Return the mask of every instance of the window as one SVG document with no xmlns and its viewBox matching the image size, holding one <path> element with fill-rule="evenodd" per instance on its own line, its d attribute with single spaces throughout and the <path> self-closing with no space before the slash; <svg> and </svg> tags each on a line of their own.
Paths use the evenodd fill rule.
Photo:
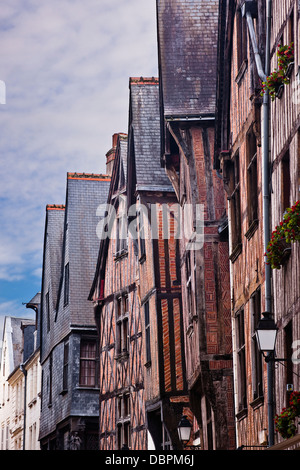
<svg viewBox="0 0 300 470">
<path fill-rule="evenodd" d="M 145 239 L 145 235 L 144 216 L 143 211 L 141 208 L 138 213 L 138 223 L 139 239 L 140 257 L 140 261 L 144 260 L 146 255 Z"/>
<path fill-rule="evenodd" d="M 252 353 L 252 381 L 253 399 L 263 396 L 263 384 L 262 361 L 262 355 L 258 347 L 256 335 L 256 328 L 260 319 L 261 315 L 261 291 L 259 287 L 251 297 L 250 300 L 251 326 Z"/>
<path fill-rule="evenodd" d="M 243 64 L 243 63 L 247 58 L 247 22 L 246 17 L 243 17 L 242 14 L 240 7 L 237 11 L 236 17 L 237 39 L 237 63 L 238 71 Z"/>
<path fill-rule="evenodd" d="M 2 369 L 3 376 L 5 376 L 6 370 L 5 368 L 6 364 L 6 359 L 7 349 L 6 346 L 3 350 L 3 365 L 2 363 L 3 371 Z"/>
<path fill-rule="evenodd" d="M 49 296 L 49 292 L 47 292 L 45 298 L 46 317 L 47 319 L 47 332 L 51 331 L 50 330 L 50 307 Z"/>
<path fill-rule="evenodd" d="M 63 368 L 63 391 L 67 391 L 68 389 L 68 372 L 69 354 L 69 341 L 67 340 L 64 344 L 64 349 Z"/>
<path fill-rule="evenodd" d="M 290 167 L 290 158 L 289 151 L 287 151 L 283 158 L 281 163 L 282 167 L 281 178 L 281 192 L 282 212 L 284 213 L 286 209 L 290 206 L 290 192 L 291 188 Z"/>
<path fill-rule="evenodd" d="M 97 362 L 97 345 L 96 340 L 88 339 L 82 339 L 80 347 L 80 373 L 79 382 L 80 386 L 93 387 L 97 386 L 97 370 L 96 366 Z"/>
<path fill-rule="evenodd" d="M 193 323 L 192 302 L 192 279 L 191 266 L 190 251 L 186 251 L 186 260 L 185 264 L 186 274 L 186 297 L 188 313 L 188 319 L 190 327 L 192 328 Z"/>
<path fill-rule="evenodd" d="M 6 429 L 6 450 L 9 450 L 9 433 L 10 435 L 9 428 L 9 424 L 7 424 Z"/>
<path fill-rule="evenodd" d="M 145 322 L 145 333 L 146 353 L 146 364 L 150 364 L 151 360 L 151 334 L 150 325 L 149 306 L 149 301 L 148 301 L 144 304 Z"/>
<path fill-rule="evenodd" d="M 116 254 L 120 254 L 127 250 L 127 237 L 126 224 L 126 220 L 124 215 L 123 215 L 116 217 Z"/>
<path fill-rule="evenodd" d="M 229 197 L 230 203 L 231 226 L 232 248 L 233 250 L 230 258 L 233 262 L 241 251 L 241 214 L 240 191 L 240 179 L 239 156 L 239 152 L 237 152 L 234 157 L 229 166 L 230 178 L 229 184 L 230 186 L 230 193 Z"/>
<path fill-rule="evenodd" d="M 163 422 L 161 423 L 162 427 L 162 438 L 163 440 L 161 444 L 161 449 L 164 450 L 172 450 L 172 444 L 170 436 L 164 423 Z"/>
<path fill-rule="evenodd" d="M 283 357 L 287 359 L 286 364 L 285 372 L 286 376 L 285 378 L 286 380 L 286 384 L 293 384 L 294 379 L 293 374 L 293 362 L 291 356 L 292 356 L 293 332 L 293 324 L 292 319 L 286 326 L 284 329 L 284 355 Z M 286 389 L 286 404 L 288 405 L 291 392 Z"/>
<path fill-rule="evenodd" d="M 127 223 L 126 206 L 126 202 L 123 196 L 121 194 L 119 197 L 119 210 L 118 215 L 116 219 L 116 242 L 115 253 L 116 255 L 120 255 L 126 251 L 127 251 Z"/>
<path fill-rule="evenodd" d="M 130 423 L 130 393 L 125 393 L 117 396 L 117 447 L 120 451 L 124 445 L 130 447 L 130 434 L 131 430 Z"/>
<path fill-rule="evenodd" d="M 298 176 L 298 181 L 296 180 L 298 183 L 298 195 L 300 191 L 300 127 L 298 130 L 298 146 L 297 150 L 298 158 L 298 174 L 299 175 L 295 175 L 297 179 L 297 176 Z M 300 77 L 300 72 L 299 74 L 299 79 Z M 300 0 L 299 1 L 300 3 Z"/>
<path fill-rule="evenodd" d="M 239 379 L 238 384 L 238 402 L 239 412 L 247 408 L 246 383 L 246 367 L 245 344 L 244 317 L 244 309 L 241 309 L 236 316 L 236 322 L 237 344 L 237 357 L 238 375 Z"/>
<path fill-rule="evenodd" d="M 41 379 L 41 410 L 43 410 L 43 401 L 44 395 L 43 391 L 44 383 L 44 371 L 42 368 Z"/>
<path fill-rule="evenodd" d="M 206 419 L 207 439 L 207 446 L 208 450 L 213 450 L 214 448 L 213 435 L 213 415 L 211 406 L 209 401 L 207 397 L 205 397 Z"/>
<path fill-rule="evenodd" d="M 294 42 L 294 36 L 295 38 L 294 29 L 294 8 L 293 8 L 289 17 L 288 22 L 288 42 L 289 44 L 293 42 Z"/>
<path fill-rule="evenodd" d="M 65 265 L 64 282 L 64 306 L 68 305 L 69 301 L 69 263 Z"/>
<path fill-rule="evenodd" d="M 247 199 L 248 219 L 249 229 L 253 224 L 257 224 L 258 218 L 258 185 L 257 158 L 257 146 L 256 139 L 252 126 L 250 130 L 247 134 L 246 141 L 247 167 Z"/>
<path fill-rule="evenodd" d="M 127 355 L 129 351 L 129 326 L 128 322 L 129 310 L 128 295 L 122 295 L 116 299 L 116 354 L 120 356 L 121 355 Z"/>
<path fill-rule="evenodd" d="M 52 354 L 50 354 L 49 363 L 49 372 L 47 384 L 48 402 L 48 406 L 52 406 L 52 379 L 53 365 Z"/>
</svg>

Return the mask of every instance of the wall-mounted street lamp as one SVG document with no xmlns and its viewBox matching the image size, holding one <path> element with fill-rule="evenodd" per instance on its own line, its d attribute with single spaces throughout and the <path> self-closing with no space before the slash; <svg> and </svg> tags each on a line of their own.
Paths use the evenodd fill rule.
<svg viewBox="0 0 300 470">
<path fill-rule="evenodd" d="M 182 444 L 184 449 L 199 450 L 201 446 L 193 446 L 195 445 L 188 446 L 187 444 L 189 441 L 191 436 L 191 432 L 192 426 L 186 415 L 183 415 L 181 418 L 177 428 L 178 430 L 179 440 L 180 440 Z"/>
<path fill-rule="evenodd" d="M 278 329 L 274 321 L 269 312 L 262 313 L 263 317 L 259 321 L 256 330 L 257 341 L 259 350 L 260 350 L 268 363 L 271 357 L 274 357 L 275 346 L 277 335 Z"/>
<path fill-rule="evenodd" d="M 186 415 L 183 415 L 178 425 L 178 432 L 179 438 L 183 445 L 184 447 L 188 443 L 190 439 L 191 431 L 192 426 Z"/>
<path fill-rule="evenodd" d="M 262 312 L 263 317 L 259 321 L 256 330 L 256 335 L 257 339 L 258 347 L 264 357 L 266 362 L 273 361 L 284 361 L 287 359 L 279 358 L 275 358 L 275 346 L 277 337 L 278 329 L 270 313 L 268 312 Z"/>
<path fill-rule="evenodd" d="M 262 313 L 262 317 L 259 321 L 256 330 L 257 341 L 259 349 L 262 353 L 268 366 L 268 423 L 269 433 L 268 438 L 270 447 L 274 444 L 274 408 L 273 385 L 273 377 L 272 362 L 279 361 L 285 361 L 288 359 L 278 358 L 275 357 L 275 347 L 278 329 L 269 311 Z"/>
</svg>

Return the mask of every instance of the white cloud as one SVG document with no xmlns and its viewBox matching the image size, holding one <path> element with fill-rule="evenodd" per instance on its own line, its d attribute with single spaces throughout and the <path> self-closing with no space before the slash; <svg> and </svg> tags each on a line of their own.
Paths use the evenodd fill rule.
<svg viewBox="0 0 300 470">
<path fill-rule="evenodd" d="M 41 2 L 37 0 L 12 0 L 0 8 L 0 61 L 1 65 L 0 78 L 6 85 L 6 105 L 0 105 L 0 176 L 1 180 L 0 199 L 1 242 L 0 259 L 0 279 L 12 280 L 19 279 L 28 272 L 40 273 L 45 209 L 46 203 L 64 203 L 67 171 L 105 172 L 105 154 L 111 145 L 111 135 L 116 132 L 127 132 L 128 106 L 128 81 L 130 76 L 157 75 L 156 25 L 155 20 L 155 0 L 50 0 Z"/>
</svg>

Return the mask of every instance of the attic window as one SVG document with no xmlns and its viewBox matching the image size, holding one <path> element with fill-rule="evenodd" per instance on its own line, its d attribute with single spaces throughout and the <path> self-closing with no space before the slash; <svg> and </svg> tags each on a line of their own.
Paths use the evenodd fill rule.
<svg viewBox="0 0 300 470">
<path fill-rule="evenodd" d="M 69 264 L 68 262 L 65 266 L 64 279 L 64 306 L 68 305 L 69 301 Z"/>
<path fill-rule="evenodd" d="M 48 291 L 45 296 L 46 315 L 47 321 L 47 332 L 51 331 L 50 330 L 50 308 L 49 295 L 49 291 Z"/>
</svg>

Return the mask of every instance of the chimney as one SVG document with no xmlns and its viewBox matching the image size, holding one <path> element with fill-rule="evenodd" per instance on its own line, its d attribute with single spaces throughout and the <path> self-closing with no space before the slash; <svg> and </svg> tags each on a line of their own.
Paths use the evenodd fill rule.
<svg viewBox="0 0 300 470">
<path fill-rule="evenodd" d="M 117 142 L 119 134 L 120 133 L 114 133 L 112 137 L 112 147 L 106 154 L 106 174 L 110 176 L 112 175 L 112 171 L 115 157 L 116 151 Z"/>
</svg>

